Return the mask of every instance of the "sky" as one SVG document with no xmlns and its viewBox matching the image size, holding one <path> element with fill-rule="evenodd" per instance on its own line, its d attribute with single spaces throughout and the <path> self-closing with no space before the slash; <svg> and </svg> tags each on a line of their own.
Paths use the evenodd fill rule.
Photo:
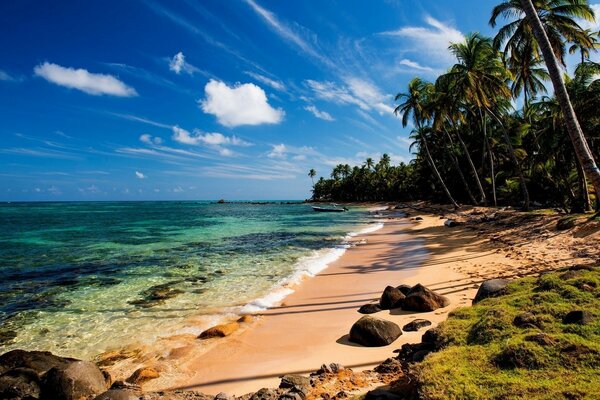
<svg viewBox="0 0 600 400">
<path fill-rule="evenodd" d="M 334 164 L 361 165 L 368 156 L 376 159 L 388 152 L 393 163 L 410 162 L 410 126 L 403 128 L 393 113 L 395 93 L 404 91 L 409 80 L 416 75 L 432 80 L 454 63 L 447 47 L 470 31 L 492 36 L 495 31 L 486 24 L 496 0 L 322 0 L 290 1 L 263 0 L 101 1 L 22 1 L 0 1 L 0 201 L 121 200 L 228 200 L 303 199 L 310 197 L 311 181 L 307 172 L 313 167 L 319 176 L 328 176 Z"/>
</svg>

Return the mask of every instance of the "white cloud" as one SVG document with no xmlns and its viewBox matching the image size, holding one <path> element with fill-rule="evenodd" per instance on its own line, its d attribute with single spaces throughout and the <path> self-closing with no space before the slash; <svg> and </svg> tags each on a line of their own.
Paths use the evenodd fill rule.
<svg viewBox="0 0 600 400">
<path fill-rule="evenodd" d="M 286 150 L 287 150 L 286 146 L 282 143 L 283 144 L 272 145 L 272 150 L 266 155 L 270 158 L 285 158 L 286 156 Z"/>
<path fill-rule="evenodd" d="M 285 86 L 282 82 L 274 80 L 263 75 L 256 73 L 248 71 L 245 71 L 245 74 L 253 78 L 258 81 L 267 85 L 279 91 L 284 91 L 286 90 Z"/>
<path fill-rule="evenodd" d="M 135 176 L 139 179 L 146 179 L 147 177 L 146 175 L 139 171 L 135 171 Z"/>
<path fill-rule="evenodd" d="M 334 118 L 328 113 L 327 112 L 318 110 L 315 105 L 311 105 L 304 107 L 304 109 L 310 112 L 317 118 L 328 121 L 334 121 Z"/>
<path fill-rule="evenodd" d="M 594 22 L 589 21 L 585 20 L 578 20 L 578 24 L 584 29 L 589 29 L 593 32 L 596 32 L 600 30 L 600 3 L 595 3 L 597 4 L 590 4 L 590 6 L 594 12 L 595 16 L 596 17 Z"/>
<path fill-rule="evenodd" d="M 140 141 L 147 144 L 152 145 L 159 145 L 163 142 L 161 138 L 157 136 L 153 136 L 149 134 L 142 134 L 139 138 Z"/>
<path fill-rule="evenodd" d="M 200 69 L 187 62 L 183 53 L 179 52 L 171 58 L 169 62 L 169 69 L 179 75 L 182 71 L 190 75 L 192 75 L 197 72 L 200 72 Z"/>
<path fill-rule="evenodd" d="M 180 186 L 178 186 L 174 188 L 173 191 L 175 193 L 179 193 L 184 192 L 184 189 Z"/>
<path fill-rule="evenodd" d="M 2 70 L 0 70 L 0 81 L 15 82 L 19 81 L 20 80 L 10 75 L 6 72 Z"/>
<path fill-rule="evenodd" d="M 219 123 L 228 127 L 233 127 L 243 125 L 276 124 L 281 122 L 286 113 L 280 108 L 276 109 L 269 105 L 266 94 L 263 89 L 253 83 L 240 84 L 230 87 L 222 81 L 211 80 L 205 85 L 205 92 L 206 98 L 201 101 L 201 107 L 204 112 L 216 116 Z"/>
<path fill-rule="evenodd" d="M 303 161 L 307 159 L 306 155 L 302 154 L 298 154 L 300 155 L 297 155 L 291 158 L 294 160 L 297 161 Z"/>
<path fill-rule="evenodd" d="M 77 69 L 66 67 L 51 63 L 45 62 L 34 68 L 34 73 L 52 83 L 69 88 L 76 89 L 92 95 L 109 95 L 123 97 L 137 96 L 137 92 L 132 88 L 113 76 L 105 74 L 91 73 L 84 69 Z"/>
<path fill-rule="evenodd" d="M 222 145 L 245 146 L 251 146 L 252 144 L 237 137 L 235 135 L 231 136 L 226 136 L 220 133 L 203 133 L 197 130 L 192 133 L 184 129 L 177 126 L 172 127 L 173 134 L 172 139 L 182 144 L 195 145 L 202 144 L 216 146 Z"/>
<path fill-rule="evenodd" d="M 401 28 L 395 31 L 384 32 L 383 35 L 396 36 L 407 40 L 411 43 L 412 47 L 405 50 L 420 54 L 426 54 L 428 59 L 433 60 L 437 60 L 443 64 L 447 64 L 452 63 L 454 59 L 452 54 L 448 51 L 448 47 L 452 43 L 464 41 L 464 36 L 460 31 L 453 27 L 445 24 L 428 15 L 425 20 L 427 27 L 410 26 Z M 407 43 L 403 40 L 403 44 Z"/>
<path fill-rule="evenodd" d="M 426 66 L 421 65 L 417 62 L 407 59 L 403 59 L 398 63 L 401 65 L 408 67 L 409 69 L 426 72 L 432 72 L 435 70 L 431 68 Z"/>
</svg>

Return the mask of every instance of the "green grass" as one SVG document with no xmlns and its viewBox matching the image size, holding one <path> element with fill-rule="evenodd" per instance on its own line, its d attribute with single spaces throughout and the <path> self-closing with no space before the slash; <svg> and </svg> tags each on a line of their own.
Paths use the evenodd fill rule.
<svg viewBox="0 0 600 400">
<path fill-rule="evenodd" d="M 419 382 L 421 399 L 600 399 L 600 267 L 590 270 L 564 271 L 518 280 L 511 284 L 506 295 L 497 298 L 487 299 L 472 307 L 455 310 L 439 328 L 443 349 L 430 355 L 421 363 L 414 366 L 413 371 Z M 576 309 L 587 310 L 593 314 L 595 320 L 587 325 L 563 324 L 562 319 L 568 312 Z M 513 324 L 515 317 L 528 311 L 528 325 L 519 328 Z"/>
</svg>

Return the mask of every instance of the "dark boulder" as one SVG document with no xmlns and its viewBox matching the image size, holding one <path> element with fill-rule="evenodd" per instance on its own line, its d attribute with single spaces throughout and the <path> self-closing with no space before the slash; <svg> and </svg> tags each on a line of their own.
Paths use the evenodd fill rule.
<svg viewBox="0 0 600 400">
<path fill-rule="evenodd" d="M 403 334 L 400 327 L 394 323 L 383 319 L 369 316 L 362 316 L 352 327 L 350 331 L 350 341 L 369 347 L 385 346 L 390 344 Z"/>
<path fill-rule="evenodd" d="M 503 295 L 506 291 L 509 281 L 505 279 L 493 279 L 483 282 L 480 286 L 476 295 L 472 303 L 475 304 L 486 298 L 494 297 L 498 296 Z"/>
<path fill-rule="evenodd" d="M 374 368 L 374 371 L 381 374 L 398 373 L 402 371 L 402 364 L 399 359 L 395 358 L 388 358 L 381 364 Z"/>
<path fill-rule="evenodd" d="M 94 398 L 94 400 L 140 400 L 140 393 L 125 389 L 111 389 L 107 391 Z"/>
<path fill-rule="evenodd" d="M 25 368 L 15 368 L 6 372 L 0 376 L 0 399 L 12 399 L 16 400 L 35 399 L 39 399 L 41 391 L 39 378 L 37 372 L 31 369 Z"/>
<path fill-rule="evenodd" d="M 594 317 L 590 312 L 581 310 L 572 311 L 565 315 L 562 322 L 565 324 L 575 324 L 586 325 L 594 321 Z"/>
<path fill-rule="evenodd" d="M 396 288 L 391 286 L 387 286 L 381 296 L 380 301 L 380 308 L 386 310 L 401 307 L 403 300 L 405 296 L 400 290 Z"/>
<path fill-rule="evenodd" d="M 556 225 L 556 229 L 560 231 L 561 230 L 567 230 L 573 228 L 576 224 L 576 219 L 570 216 L 566 217 L 565 217 L 558 220 Z"/>
<path fill-rule="evenodd" d="M 77 360 L 70 358 L 65 358 L 54 355 L 49 352 L 17 350 L 12 350 L 0 356 L 0 370 L 6 371 L 15 368 L 25 368 L 33 370 L 40 376 L 55 367 L 64 367 Z"/>
<path fill-rule="evenodd" d="M 403 326 L 402 330 L 408 332 L 413 331 L 417 331 L 422 328 L 428 326 L 432 324 L 431 322 L 425 319 L 416 319 Z"/>
<path fill-rule="evenodd" d="M 345 367 L 340 364 L 336 363 L 332 363 L 328 364 L 323 364 L 317 372 L 316 370 L 316 375 L 329 374 L 336 374 L 341 371 L 345 370 Z"/>
<path fill-rule="evenodd" d="M 376 313 L 383 310 L 382 309 L 379 305 L 380 304 L 365 304 L 358 309 L 358 312 L 362 314 L 371 314 Z"/>
<path fill-rule="evenodd" d="M 104 376 L 98 367 L 93 363 L 86 361 L 75 361 L 64 367 L 55 367 L 49 370 L 44 377 L 42 385 L 42 391 L 44 398 L 56 400 L 72 400 L 96 396 L 106 391 L 107 388 Z"/>
<path fill-rule="evenodd" d="M 529 312 L 524 312 L 519 314 L 515 317 L 513 321 L 513 325 L 520 328 L 540 328 L 541 323 L 535 315 Z"/>
<path fill-rule="evenodd" d="M 448 306 L 450 303 L 448 298 L 432 291 L 421 284 L 416 284 L 411 290 L 405 298 L 402 304 L 402 309 L 409 311 L 427 312 Z"/>
<path fill-rule="evenodd" d="M 278 391 L 273 389 L 263 388 L 262 388 L 251 396 L 250 400 L 274 400 L 278 399 L 279 395 Z"/>
<path fill-rule="evenodd" d="M 380 388 L 367 392 L 364 398 L 366 400 L 402 400 L 404 397 L 400 395 L 386 390 L 381 388 Z"/>
<path fill-rule="evenodd" d="M 406 296 L 410 291 L 412 288 L 412 286 L 404 284 L 401 285 L 396 288 Z"/>
</svg>

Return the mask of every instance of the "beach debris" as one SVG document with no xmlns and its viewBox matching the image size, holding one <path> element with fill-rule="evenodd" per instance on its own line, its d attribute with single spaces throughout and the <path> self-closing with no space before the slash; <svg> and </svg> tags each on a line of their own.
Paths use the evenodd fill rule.
<svg viewBox="0 0 600 400">
<path fill-rule="evenodd" d="M 389 345 L 402 335 L 402 331 L 398 325 L 390 321 L 375 317 L 369 316 L 363 316 L 351 327 L 349 340 L 367 347 L 376 347 Z"/>
<path fill-rule="evenodd" d="M 590 312 L 582 310 L 574 310 L 566 314 L 562 321 L 565 324 L 574 324 L 585 325 L 589 324 L 594 321 L 594 317 Z"/>
<path fill-rule="evenodd" d="M 445 226 L 448 227 L 455 227 L 459 225 L 460 224 L 456 221 L 452 219 L 447 219 L 444 223 Z"/>
<path fill-rule="evenodd" d="M 405 296 L 400 290 L 392 286 L 387 286 L 383 292 L 381 296 L 379 306 L 380 304 L 381 309 L 387 310 L 395 308 L 398 308 L 402 306 L 402 302 Z"/>
<path fill-rule="evenodd" d="M 198 337 L 200 339 L 207 339 L 220 337 L 225 337 L 230 335 L 234 332 L 239 329 L 240 325 L 236 322 L 230 322 L 232 323 L 221 324 L 208 329 L 202 332 Z"/>
<path fill-rule="evenodd" d="M 61 400 L 73 400 L 83 398 L 88 398 L 92 396 L 96 396 L 104 392 L 108 389 L 104 376 L 98 367 L 93 362 L 76 360 L 70 363 L 66 366 L 51 368 L 44 376 L 42 383 L 42 393 L 46 398 L 50 393 L 52 399 Z"/>
<path fill-rule="evenodd" d="M 155 368 L 149 367 L 142 367 L 133 372 L 133 373 L 130 377 L 126 379 L 126 382 L 136 384 L 140 384 L 153 379 L 159 378 L 160 376 L 159 372 Z"/>
<path fill-rule="evenodd" d="M 421 284 L 416 284 L 409 292 L 402 302 L 402 308 L 407 311 L 412 311 L 427 312 L 448 306 L 450 303 L 448 298 L 432 291 Z"/>
<path fill-rule="evenodd" d="M 509 281 L 505 279 L 492 279 L 486 281 L 482 283 L 478 290 L 476 295 L 471 304 L 475 304 L 486 298 L 499 296 L 505 293 L 508 285 Z"/>
<path fill-rule="evenodd" d="M 413 331 L 417 331 L 422 328 L 428 326 L 432 324 L 429 320 L 423 319 L 416 319 L 403 326 L 402 330 L 408 332 Z"/>
<path fill-rule="evenodd" d="M 359 313 L 364 314 L 371 314 L 376 313 L 380 311 L 382 311 L 382 309 L 379 304 L 373 303 L 369 304 L 366 304 L 361 306 L 358 310 Z"/>
<path fill-rule="evenodd" d="M 305 387 L 309 387 L 311 383 L 310 378 L 301 375 L 295 374 L 290 374 L 282 376 L 279 388 L 284 388 Z"/>
<path fill-rule="evenodd" d="M 397 289 L 401 291 L 404 295 L 407 295 L 410 291 L 412 288 L 412 286 L 406 284 L 402 284 L 398 286 L 397 285 Z"/>
</svg>

